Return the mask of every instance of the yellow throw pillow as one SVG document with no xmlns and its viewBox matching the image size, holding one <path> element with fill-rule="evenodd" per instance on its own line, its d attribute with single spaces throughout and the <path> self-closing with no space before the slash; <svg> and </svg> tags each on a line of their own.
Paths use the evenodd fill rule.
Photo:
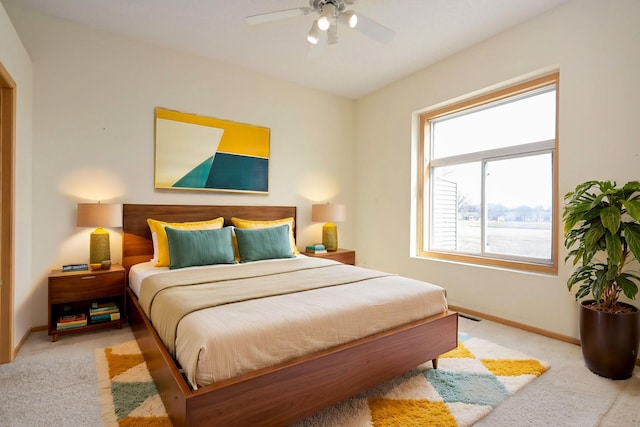
<svg viewBox="0 0 640 427">
<path fill-rule="evenodd" d="M 186 230 L 198 230 L 219 229 L 224 227 L 224 218 L 220 217 L 215 219 L 204 221 L 187 222 L 177 223 L 171 223 L 148 218 L 147 220 L 151 233 L 156 233 L 158 253 L 156 254 L 157 258 L 156 267 L 166 267 L 170 265 L 170 259 L 168 245 L 168 241 L 165 228 L 167 226 L 177 229 Z"/>
<path fill-rule="evenodd" d="M 296 244 L 293 231 L 294 227 L 294 218 L 292 217 L 275 220 L 268 220 L 264 221 L 256 220 L 249 220 L 232 217 L 231 221 L 235 227 L 240 228 L 248 229 L 277 227 L 285 224 L 289 224 L 289 237 L 292 254 L 299 254 Z"/>
</svg>

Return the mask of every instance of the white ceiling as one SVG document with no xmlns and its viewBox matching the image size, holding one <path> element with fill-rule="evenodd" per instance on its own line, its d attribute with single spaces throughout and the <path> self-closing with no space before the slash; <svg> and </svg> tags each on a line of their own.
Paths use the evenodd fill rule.
<svg viewBox="0 0 640 427">
<path fill-rule="evenodd" d="M 331 46 L 323 42 L 312 48 L 306 40 L 306 35 L 316 17 L 316 13 L 248 27 L 244 17 L 277 10 L 309 6 L 308 0 L 1 0 L 5 5 L 22 7 L 84 24 L 139 40 L 195 54 L 295 83 L 355 99 L 371 92 L 559 5 L 567 0 L 355 0 L 349 8 L 394 30 L 395 38 L 387 44 L 378 43 L 357 31 L 339 27 L 339 42 Z"/>
</svg>

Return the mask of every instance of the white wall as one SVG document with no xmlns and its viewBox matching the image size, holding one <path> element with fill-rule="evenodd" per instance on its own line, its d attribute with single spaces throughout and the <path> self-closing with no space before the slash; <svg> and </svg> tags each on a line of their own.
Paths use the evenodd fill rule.
<svg viewBox="0 0 640 427">
<path fill-rule="evenodd" d="M 7 9 L 34 63 L 33 210 L 33 326 L 46 324 L 47 278 L 49 271 L 66 263 L 88 262 L 88 229 L 75 228 L 76 202 L 101 200 L 108 202 L 151 203 L 296 205 L 298 209 L 298 243 L 300 247 L 320 239 L 321 225 L 309 222 L 311 202 L 331 200 L 353 206 L 355 101 L 296 86 L 201 58 L 132 41 L 62 20 L 43 16 L 19 8 Z M 263 126 L 271 128 L 270 191 L 269 195 L 166 190 L 154 191 L 154 109 L 158 107 Z M 119 230 L 111 230 L 112 259 L 121 260 L 121 235 Z M 353 247 L 351 227 L 347 221 L 340 228 L 342 243 Z M 329 129 L 322 127 L 325 122 L 333 123 Z"/>
<path fill-rule="evenodd" d="M 14 287 L 14 347 L 30 332 L 31 325 L 31 249 L 31 201 L 32 193 L 31 189 L 32 177 L 31 159 L 32 149 L 32 118 L 33 112 L 32 63 L 10 20 L 0 3 L 0 61 L 16 83 L 17 104 L 16 117 L 15 178 L 14 242 L 15 244 Z"/>
<path fill-rule="evenodd" d="M 569 336 L 577 337 L 577 306 L 565 285 L 571 269 L 562 263 L 566 252 L 562 247 L 562 234 L 558 235 L 561 250 L 559 258 L 560 267 L 558 276 L 528 274 L 410 257 L 411 204 L 412 198 L 412 153 L 417 140 L 417 130 L 411 121 L 413 112 L 539 71 L 558 68 L 560 72 L 559 199 L 579 183 L 591 179 L 612 179 L 621 183 L 638 179 L 640 144 L 637 125 L 640 114 L 640 2 L 633 0 L 575 0 L 540 17 L 475 46 L 357 101 L 357 115 L 356 234 L 358 260 L 361 265 L 392 271 L 439 284 L 447 288 L 449 303 Z"/>
</svg>

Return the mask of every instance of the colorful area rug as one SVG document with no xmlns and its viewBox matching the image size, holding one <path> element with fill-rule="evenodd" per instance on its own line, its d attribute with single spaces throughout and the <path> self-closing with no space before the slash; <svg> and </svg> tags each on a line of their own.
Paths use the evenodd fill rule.
<svg viewBox="0 0 640 427">
<path fill-rule="evenodd" d="M 129 341 L 112 347 L 96 350 L 96 363 L 102 420 L 105 427 L 163 427 L 172 425 L 169 419 L 136 341 Z"/>
<path fill-rule="evenodd" d="M 432 369 L 431 361 L 387 382 L 317 413 L 295 424 L 296 427 L 339 426 L 387 427 L 396 426 L 424 426 L 459 427 L 470 426 L 488 414 L 500 403 L 524 387 L 547 370 L 550 365 L 521 353 L 460 332 L 458 348 L 440 357 L 438 369 Z M 135 340 L 112 347 L 96 351 L 102 414 L 105 426 L 171 426 Z"/>
</svg>

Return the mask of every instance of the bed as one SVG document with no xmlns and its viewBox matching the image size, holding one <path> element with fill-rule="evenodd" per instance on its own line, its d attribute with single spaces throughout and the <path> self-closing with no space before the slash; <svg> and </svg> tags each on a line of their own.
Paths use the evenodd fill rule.
<svg viewBox="0 0 640 427">
<path fill-rule="evenodd" d="M 296 217 L 296 208 L 284 206 L 213 206 L 124 204 L 123 209 L 123 265 L 133 278 L 128 289 L 128 319 L 171 420 L 175 426 L 286 425 L 396 376 L 432 359 L 435 367 L 439 356 L 457 346 L 457 313 L 448 311 L 446 305 L 436 313 L 429 312 L 416 319 L 345 342 L 341 342 L 252 369 L 241 367 L 224 375 L 215 373 L 212 381 L 202 383 L 200 374 L 194 374 L 177 362 L 182 353 L 167 345 L 164 330 L 158 333 L 147 315 L 150 311 L 148 297 L 139 298 L 140 290 L 136 273 L 154 256 L 154 247 L 147 218 L 170 222 L 200 221 L 222 217 L 226 227 L 233 217 L 262 221 Z M 273 274 L 299 275 L 312 270 L 314 278 L 325 275 L 330 278 L 353 273 L 368 276 L 350 281 L 349 286 L 363 286 L 365 280 L 378 284 L 382 281 L 404 279 L 324 260 L 298 256 L 290 259 L 238 264 L 238 271 L 253 269 L 268 271 L 267 277 Z M 329 298 L 345 284 L 295 292 L 295 305 L 305 304 L 300 295 L 312 293 Z M 222 266 L 215 274 L 217 278 L 224 277 L 233 266 Z M 179 324 L 199 324 L 200 320 L 189 320 L 185 317 Z M 252 272 L 245 275 L 264 277 L 264 271 L 257 275 Z M 225 310 L 237 303 L 223 303 Z M 308 276 L 301 276 L 304 282 L 312 282 Z M 176 276 L 188 276 L 185 272 L 177 272 Z M 251 309 L 252 314 L 260 315 L 259 310 Z M 315 302 L 308 309 L 323 305 Z M 145 287 L 153 279 L 145 278 Z M 368 308 L 377 304 L 364 302 Z M 376 294 L 359 290 L 363 295 Z M 264 299 L 271 301 L 275 298 L 269 295 Z M 379 312 L 374 318 L 385 318 Z M 291 231 L 295 237 L 295 226 Z"/>
</svg>

